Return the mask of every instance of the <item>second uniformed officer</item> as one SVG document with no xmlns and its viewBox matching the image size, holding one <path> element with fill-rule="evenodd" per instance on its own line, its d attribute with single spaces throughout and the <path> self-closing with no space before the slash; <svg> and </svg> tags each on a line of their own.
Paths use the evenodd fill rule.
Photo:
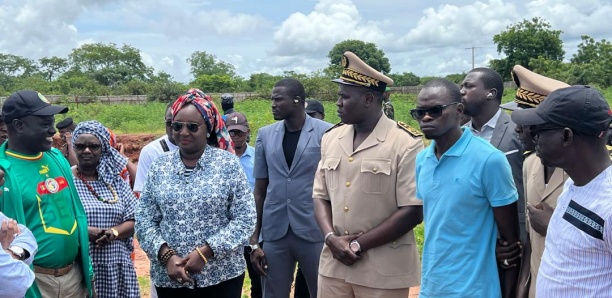
<svg viewBox="0 0 612 298">
<path fill-rule="evenodd" d="M 313 193 L 316 220 L 325 236 L 325 244 L 321 254 L 319 266 L 318 297 L 407 297 L 410 286 L 418 286 L 420 282 L 420 263 L 412 229 L 422 221 L 422 206 L 415 196 L 415 160 L 417 153 L 423 149 L 423 142 L 418 132 L 401 123 L 397 123 L 387 118 L 382 112 L 383 93 L 388 85 L 392 85 L 393 81 L 372 68 L 351 52 L 345 52 L 342 61 L 344 68 L 341 78 L 333 81 L 339 84 L 338 113 L 342 123 L 329 130 L 323 137 L 321 145 L 321 158 L 315 177 Z"/>
</svg>

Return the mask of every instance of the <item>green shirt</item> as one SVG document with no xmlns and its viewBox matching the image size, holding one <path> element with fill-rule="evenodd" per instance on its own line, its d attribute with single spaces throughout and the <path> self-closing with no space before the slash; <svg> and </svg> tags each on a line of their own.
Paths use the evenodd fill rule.
<svg viewBox="0 0 612 298">
<path fill-rule="evenodd" d="M 79 240 L 77 230 L 77 223 L 75 213 L 71 199 L 68 181 L 71 177 L 64 177 L 57 164 L 46 154 L 42 153 L 36 156 L 29 156 L 7 150 L 6 155 L 7 160 L 11 162 L 16 185 L 21 193 L 25 217 L 28 223 L 28 227 L 36 238 L 39 248 L 34 260 L 34 265 L 46 268 L 62 268 L 75 261 L 79 250 Z"/>
</svg>

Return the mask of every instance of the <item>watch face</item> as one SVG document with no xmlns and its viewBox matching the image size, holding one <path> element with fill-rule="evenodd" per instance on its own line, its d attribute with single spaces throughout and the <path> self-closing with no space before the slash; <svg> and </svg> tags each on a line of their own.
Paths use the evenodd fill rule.
<svg viewBox="0 0 612 298">
<path fill-rule="evenodd" d="M 24 250 L 21 247 L 13 246 L 8 249 L 15 254 L 17 256 L 21 258 L 22 258 L 24 254 Z"/>
<path fill-rule="evenodd" d="M 350 244 L 350 248 L 355 254 L 359 254 L 360 247 L 358 243 L 356 242 L 351 242 Z"/>
</svg>

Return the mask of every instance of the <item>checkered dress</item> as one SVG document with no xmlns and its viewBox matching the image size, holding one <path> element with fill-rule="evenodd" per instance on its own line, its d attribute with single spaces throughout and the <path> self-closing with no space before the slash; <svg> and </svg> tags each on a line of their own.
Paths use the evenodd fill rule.
<svg viewBox="0 0 612 298">
<path fill-rule="evenodd" d="M 120 297 L 140 297 L 136 272 L 130 255 L 133 250 L 132 238 L 116 240 L 100 249 L 90 242 L 90 254 L 95 275 L 94 283 L 97 296 L 101 298 Z M 117 179 L 112 184 L 119 198 L 118 202 L 113 204 L 105 203 L 98 200 L 78 177 L 74 177 L 73 180 L 87 215 L 88 225 L 94 227 L 105 229 L 118 225 L 128 220 L 134 220 L 134 214 L 136 206 L 136 198 L 125 181 Z M 112 199 L 113 195 L 102 181 L 87 181 L 100 196 L 106 199 Z"/>
</svg>

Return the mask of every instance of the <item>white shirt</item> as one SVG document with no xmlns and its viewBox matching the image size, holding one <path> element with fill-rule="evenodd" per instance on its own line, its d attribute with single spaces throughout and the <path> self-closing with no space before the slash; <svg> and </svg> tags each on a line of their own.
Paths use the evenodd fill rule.
<svg viewBox="0 0 612 298">
<path fill-rule="evenodd" d="M 576 186 L 571 179 L 567 179 L 548 227 L 545 248 L 537 278 L 536 289 L 536 297 L 612 297 L 612 165 L 587 184 L 581 187 Z"/>
<path fill-rule="evenodd" d="M 471 120 L 467 123 L 465 125 L 470 128 L 473 134 L 486 140 L 490 142 L 497 122 L 500 116 L 502 111 L 501 108 L 500 108 L 489 121 L 482 126 L 480 131 L 477 130 L 473 128 L 472 120 Z"/>
<path fill-rule="evenodd" d="M 29 266 L 32 262 L 37 251 L 37 243 L 32 233 L 24 225 L 19 225 L 21 232 L 12 242 L 10 246 L 17 246 L 27 250 L 30 254 L 29 258 L 23 261 L 13 259 L 12 255 L 0 248 L 0 298 L 23 297 L 34 281 L 35 276 Z M 0 222 L 8 218 L 0 212 Z"/>
<path fill-rule="evenodd" d="M 157 157 L 161 156 L 164 152 L 160 142 L 161 140 L 165 140 L 170 152 L 175 150 L 179 147 L 176 145 L 171 143 L 166 134 L 143 147 L 140 153 L 138 162 L 136 175 L 134 184 L 133 191 L 138 192 L 142 192 L 144 188 L 147 177 L 147 173 L 151 164 Z"/>
</svg>

